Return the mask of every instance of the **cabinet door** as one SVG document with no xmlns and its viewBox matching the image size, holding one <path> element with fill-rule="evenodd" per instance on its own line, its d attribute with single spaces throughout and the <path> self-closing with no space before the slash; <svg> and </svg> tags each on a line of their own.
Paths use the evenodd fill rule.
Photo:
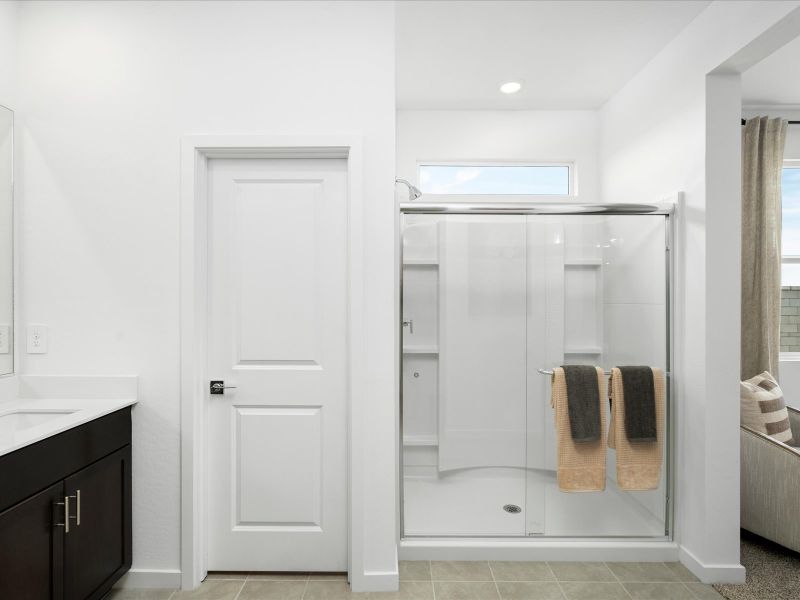
<svg viewBox="0 0 800 600">
<path fill-rule="evenodd" d="M 70 497 L 70 528 L 64 539 L 64 591 L 66 600 L 87 600 L 102 597 L 121 573 L 129 569 L 131 561 L 131 446 L 126 447 L 96 462 L 65 480 L 65 494 Z"/>
<path fill-rule="evenodd" d="M 0 598 L 19 600 L 42 600 L 46 599 L 61 600 L 63 596 L 62 577 L 63 573 L 64 507 L 64 503 L 63 482 L 59 483 L 0 513 Z"/>
</svg>

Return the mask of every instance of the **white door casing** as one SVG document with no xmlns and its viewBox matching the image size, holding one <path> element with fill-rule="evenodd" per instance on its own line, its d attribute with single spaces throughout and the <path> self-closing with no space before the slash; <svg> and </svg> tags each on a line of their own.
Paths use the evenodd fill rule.
<svg viewBox="0 0 800 600">
<path fill-rule="evenodd" d="M 208 166 L 208 317 L 208 376 L 229 386 L 224 395 L 209 395 L 207 437 L 208 459 L 208 570 L 285 570 L 342 571 L 347 569 L 347 223 L 347 161 L 340 158 L 231 158 L 210 160 Z"/>
</svg>

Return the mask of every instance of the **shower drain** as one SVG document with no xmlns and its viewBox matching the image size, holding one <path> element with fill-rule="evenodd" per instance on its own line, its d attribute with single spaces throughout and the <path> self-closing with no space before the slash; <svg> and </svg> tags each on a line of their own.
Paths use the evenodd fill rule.
<svg viewBox="0 0 800 600">
<path fill-rule="evenodd" d="M 520 513 L 522 509 L 521 508 L 520 506 L 513 504 L 507 504 L 503 506 L 503 510 L 509 513 L 513 514 Z"/>
</svg>

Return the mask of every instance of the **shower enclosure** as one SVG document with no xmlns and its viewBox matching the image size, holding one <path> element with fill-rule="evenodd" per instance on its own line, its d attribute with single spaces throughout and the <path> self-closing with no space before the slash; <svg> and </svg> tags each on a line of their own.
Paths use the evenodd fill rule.
<svg viewBox="0 0 800 600">
<path fill-rule="evenodd" d="M 410 203 L 401 205 L 402 240 L 401 521 L 403 538 L 545 536 L 564 538 L 670 538 L 671 528 L 671 396 L 667 377 L 667 427 L 661 483 L 656 491 L 624 492 L 615 485 L 615 450 L 607 450 L 607 484 L 604 492 L 562 493 L 556 485 L 556 442 L 548 371 L 562 364 L 591 364 L 609 368 L 620 365 L 651 365 L 670 372 L 671 206 L 635 205 L 440 204 Z"/>
</svg>

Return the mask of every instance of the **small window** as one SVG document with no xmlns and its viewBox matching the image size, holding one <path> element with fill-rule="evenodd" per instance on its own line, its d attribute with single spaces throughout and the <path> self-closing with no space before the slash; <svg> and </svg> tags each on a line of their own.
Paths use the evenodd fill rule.
<svg viewBox="0 0 800 600">
<path fill-rule="evenodd" d="M 490 195 L 549 195 L 568 196 L 570 192 L 570 184 L 571 174 L 569 165 L 497 165 L 475 164 L 422 164 L 419 168 L 419 176 L 421 191 L 425 194 Z"/>
</svg>

